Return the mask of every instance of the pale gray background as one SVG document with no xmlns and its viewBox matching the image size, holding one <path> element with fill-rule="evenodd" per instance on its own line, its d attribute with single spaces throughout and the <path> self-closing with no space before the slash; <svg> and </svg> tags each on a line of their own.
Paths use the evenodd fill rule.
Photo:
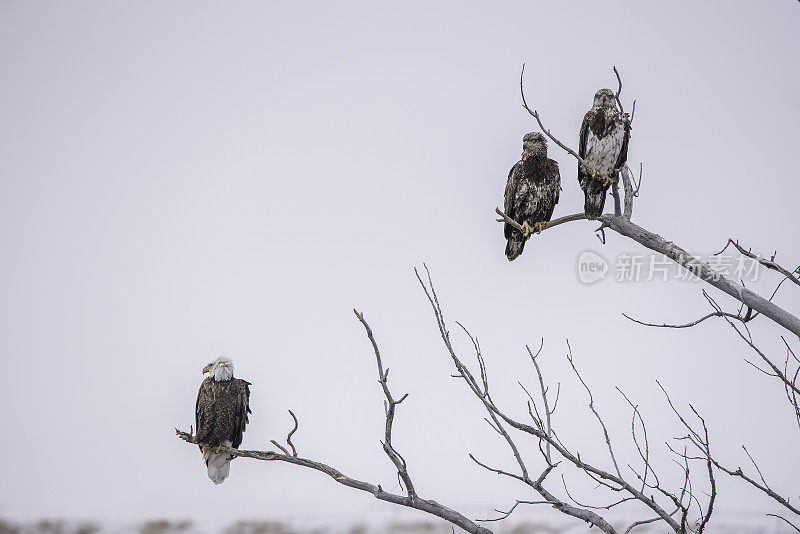
<svg viewBox="0 0 800 534">
<path fill-rule="evenodd" d="M 624 77 L 623 101 L 638 100 L 629 162 L 645 162 L 645 179 L 634 220 L 693 251 L 709 255 L 733 235 L 767 253 L 779 249 L 789 265 L 800 258 L 796 235 L 800 6 L 796 1 L 637 2 L 389 3 L 143 2 L 34 2 L 0 1 L 0 355 L 0 427 L 2 431 L 0 514 L 22 517 L 288 517 L 392 510 L 317 474 L 289 466 L 237 460 L 222 487 L 209 482 L 197 450 L 175 439 L 173 426 L 189 429 L 202 365 L 222 353 L 234 359 L 238 376 L 251 380 L 253 415 L 242 446 L 262 449 L 289 429 L 288 407 L 302 419 L 296 442 L 302 454 L 329 462 L 348 473 L 397 489 L 393 470 L 380 449 L 384 414 L 371 351 L 350 309 L 364 310 L 385 353 L 395 393 L 412 393 L 396 417 L 395 438 L 422 495 L 480 514 L 527 495 L 518 484 L 484 473 L 467 459 L 468 450 L 495 464 L 511 467 L 506 448 L 484 423 L 478 404 L 455 379 L 411 266 L 429 263 L 449 318 L 461 320 L 480 336 L 498 400 L 523 417 L 524 405 L 516 380 L 533 380 L 523 346 L 546 337 L 544 365 L 550 379 L 564 382 L 556 425 L 580 453 L 605 463 L 601 439 L 563 358 L 566 336 L 623 451 L 628 451 L 629 412 L 612 386 L 619 385 L 642 406 L 662 471 L 674 471 L 661 443 L 680 432 L 653 381 L 659 377 L 682 406 L 691 401 L 709 420 L 716 451 L 732 464 L 745 463 L 739 444 L 747 443 L 776 490 L 798 494 L 800 438 L 780 388 L 742 361 L 748 350 L 721 321 L 678 333 L 636 327 L 620 316 L 623 310 L 655 321 L 685 321 L 707 312 L 697 282 L 580 285 L 574 272 L 578 252 L 591 247 L 609 258 L 640 248 L 614 234 L 602 248 L 587 222 L 566 225 L 535 238 L 518 261 L 507 263 L 501 226 L 493 220 L 507 176 L 534 121 L 519 107 L 519 67 L 526 61 L 528 95 L 554 133 L 575 147 L 578 127 L 596 89 L 617 84 L 610 68 L 616 64 Z M 773 509 L 768 502 L 724 481 L 717 512 L 728 517 Z M 573 159 L 551 144 L 550 153 L 561 165 L 564 188 L 556 216 L 582 209 Z M 758 323 L 753 333 L 779 355 L 778 328 Z M 798 313 L 796 288 L 788 287 L 775 301 Z M 538 466 L 533 442 L 524 449 Z M 768 293 L 776 278 L 755 287 Z"/>
</svg>

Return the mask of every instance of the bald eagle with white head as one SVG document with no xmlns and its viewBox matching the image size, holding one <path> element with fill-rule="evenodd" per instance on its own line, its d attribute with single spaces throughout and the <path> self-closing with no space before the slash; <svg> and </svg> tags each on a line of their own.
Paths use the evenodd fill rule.
<svg viewBox="0 0 800 534">
<path fill-rule="evenodd" d="M 206 464 L 209 478 L 216 484 L 221 484 L 228 477 L 232 455 L 220 449 L 224 446 L 235 448 L 240 446 L 250 410 L 249 405 L 249 382 L 233 377 L 234 366 L 232 360 L 221 355 L 203 368 L 203 374 L 210 374 L 201 384 L 196 403 L 196 417 L 197 439 Z"/>
<path fill-rule="evenodd" d="M 578 178 L 580 186 L 585 195 L 584 211 L 587 216 L 595 218 L 602 215 L 607 190 L 618 178 L 618 170 L 626 163 L 630 133 L 630 121 L 627 115 L 620 112 L 617 108 L 615 95 L 611 89 L 601 89 L 595 94 L 592 107 L 585 115 L 580 129 L 579 142 L 579 155 L 593 169 L 586 169 L 579 161 L 578 166 Z"/>
</svg>

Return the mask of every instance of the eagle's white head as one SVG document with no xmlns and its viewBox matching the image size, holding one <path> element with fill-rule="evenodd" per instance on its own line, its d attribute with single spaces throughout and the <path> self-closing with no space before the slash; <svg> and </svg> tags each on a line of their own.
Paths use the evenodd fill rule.
<svg viewBox="0 0 800 534">
<path fill-rule="evenodd" d="M 213 377 L 215 381 L 225 381 L 229 380 L 233 377 L 234 365 L 231 359 L 223 356 L 220 356 L 205 366 L 202 370 L 203 374 L 208 373 Z"/>
<path fill-rule="evenodd" d="M 605 88 L 597 91 L 594 97 L 593 106 L 594 108 L 605 107 L 616 107 L 616 101 L 614 92 L 610 89 Z"/>
</svg>

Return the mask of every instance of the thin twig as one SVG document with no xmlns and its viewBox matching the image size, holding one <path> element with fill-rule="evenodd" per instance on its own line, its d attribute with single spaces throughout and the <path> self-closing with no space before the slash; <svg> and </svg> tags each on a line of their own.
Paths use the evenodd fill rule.
<svg viewBox="0 0 800 534">
<path fill-rule="evenodd" d="M 789 521 L 785 518 L 779 515 L 770 513 L 767 513 L 766 516 L 769 516 L 777 518 L 783 521 L 793 528 L 799 533 L 800 533 L 800 527 L 797 526 Z"/>
<path fill-rule="evenodd" d="M 382 443 L 385 452 L 397 469 L 398 475 L 406 489 L 407 493 L 410 498 L 416 498 L 416 492 L 412 481 L 407 469 L 406 462 L 393 446 L 392 441 L 392 429 L 396 406 L 403 402 L 408 396 L 407 392 L 398 400 L 394 399 L 388 387 L 388 369 L 384 372 L 379 348 L 368 323 L 364 318 L 363 314 L 354 309 L 353 311 L 365 330 L 373 349 L 377 364 L 379 379 L 386 401 L 385 439 Z"/>
<path fill-rule="evenodd" d="M 288 434 L 286 440 L 287 444 L 291 447 L 292 453 L 293 456 L 297 457 L 297 452 L 295 447 L 291 440 L 293 434 L 297 431 L 299 424 L 297 419 L 294 413 L 290 409 L 288 411 L 294 421 L 294 426 L 292 430 Z"/>
<path fill-rule="evenodd" d="M 520 90 L 524 109 L 532 116 L 535 118 L 541 130 L 554 142 L 560 147 L 574 157 L 590 172 L 596 170 L 590 165 L 573 150 L 564 144 L 554 136 L 551 133 L 549 129 L 545 128 L 539 116 L 538 111 L 532 110 L 528 105 L 525 97 L 523 84 L 525 64 L 523 64 L 520 76 Z M 613 176 L 616 173 L 612 173 Z"/>
<path fill-rule="evenodd" d="M 588 406 L 601 426 L 608 451 L 617 475 L 619 479 L 623 479 L 617 462 L 606 426 L 604 422 L 594 406 L 594 401 L 592 392 L 580 374 L 574 362 L 572 351 L 569 341 L 567 340 L 568 353 L 566 356 L 568 361 L 574 372 L 586 391 L 589 397 L 589 404 Z"/>
<path fill-rule="evenodd" d="M 737 249 L 741 254 L 758 262 L 769 269 L 776 271 L 780 273 L 797 285 L 800 286 L 800 278 L 796 275 L 800 274 L 800 265 L 792 271 L 790 271 L 774 261 L 777 253 L 773 254 L 770 259 L 763 258 L 761 255 L 753 253 L 751 249 L 746 249 L 736 241 L 729 238 L 724 248 L 714 255 L 719 255 L 727 249 L 731 245 Z"/>
<path fill-rule="evenodd" d="M 622 313 L 623 316 L 635 323 L 650 327 L 679 329 L 692 327 L 712 317 L 729 317 L 744 322 L 748 322 L 745 318 L 737 314 L 719 311 L 719 312 L 710 313 L 696 320 L 683 324 L 669 324 L 665 323 L 659 324 L 643 322 L 630 316 L 625 313 Z"/>
<path fill-rule="evenodd" d="M 620 99 L 620 95 L 622 90 L 622 83 L 621 78 L 617 69 L 616 66 L 613 66 L 613 71 L 618 81 L 618 89 L 615 95 L 616 101 L 619 107 L 620 113 L 624 113 L 624 109 Z"/>
</svg>

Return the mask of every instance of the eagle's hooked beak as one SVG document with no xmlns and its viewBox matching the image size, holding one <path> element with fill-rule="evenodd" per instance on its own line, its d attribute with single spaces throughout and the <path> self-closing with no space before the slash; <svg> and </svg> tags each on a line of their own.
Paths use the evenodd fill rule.
<svg viewBox="0 0 800 534">
<path fill-rule="evenodd" d="M 202 374 L 204 374 L 210 371 L 211 367 L 210 363 L 209 365 L 206 365 L 202 370 Z"/>
</svg>

